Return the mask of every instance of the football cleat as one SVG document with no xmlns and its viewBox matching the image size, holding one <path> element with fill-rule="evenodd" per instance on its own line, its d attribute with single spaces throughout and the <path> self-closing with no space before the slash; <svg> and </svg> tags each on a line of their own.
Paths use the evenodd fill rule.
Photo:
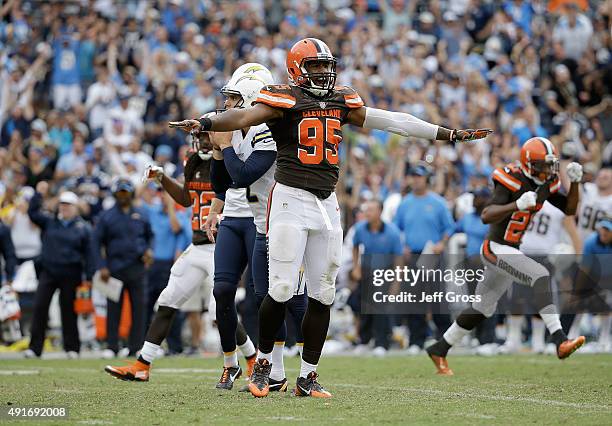
<svg viewBox="0 0 612 426">
<path fill-rule="evenodd" d="M 450 376 L 454 375 L 453 371 L 449 368 L 446 357 L 435 355 L 428 352 L 430 358 L 436 367 L 438 375 Z"/>
<path fill-rule="evenodd" d="M 567 340 L 561 343 L 557 349 L 557 355 L 559 359 L 564 359 L 568 357 L 578 349 L 585 343 L 585 336 L 579 336 L 578 338 L 571 340 Z"/>
<path fill-rule="evenodd" d="M 286 378 L 283 379 L 279 381 L 270 378 L 269 381 L 269 391 L 272 392 L 286 392 L 288 387 L 288 382 Z"/>
<path fill-rule="evenodd" d="M 145 382 L 149 381 L 150 364 L 149 366 L 137 360 L 133 363 L 129 365 L 122 367 L 106 366 L 104 370 L 112 376 L 125 381 L 134 381 Z"/>
<path fill-rule="evenodd" d="M 324 389 L 317 381 L 318 374 L 312 370 L 308 375 L 307 378 L 299 377 L 296 382 L 295 395 L 298 396 L 309 396 L 317 398 L 330 398 L 332 397 L 331 393 Z"/>
<path fill-rule="evenodd" d="M 253 368 L 256 362 L 256 356 L 255 354 L 250 357 L 246 358 L 247 366 L 246 377 L 247 375 L 247 380 L 250 378 L 253 372 Z"/>
<path fill-rule="evenodd" d="M 235 381 L 242 375 L 242 370 L 239 365 L 232 367 L 224 367 L 222 375 L 219 381 L 216 386 L 216 390 L 217 389 L 231 390 Z"/>
<path fill-rule="evenodd" d="M 268 395 L 269 391 L 269 384 L 270 380 L 269 377 L 271 370 L 272 365 L 268 360 L 264 359 L 260 359 L 255 363 L 248 387 L 252 395 L 256 397 L 264 397 Z"/>
</svg>

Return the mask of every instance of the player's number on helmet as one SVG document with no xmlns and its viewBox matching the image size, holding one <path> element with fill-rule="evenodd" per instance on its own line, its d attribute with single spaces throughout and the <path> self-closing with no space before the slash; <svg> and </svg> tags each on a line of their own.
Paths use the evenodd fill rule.
<svg viewBox="0 0 612 426">
<path fill-rule="evenodd" d="M 303 164 L 320 164 L 325 158 L 329 164 L 338 164 L 338 146 L 342 139 L 340 135 L 341 125 L 339 120 L 332 118 L 327 118 L 323 120 L 318 118 L 303 118 L 298 125 L 298 136 L 299 140 L 298 149 L 298 157 Z"/>
<path fill-rule="evenodd" d="M 205 222 L 210 210 L 210 206 L 213 198 L 214 198 L 214 192 L 208 192 L 204 191 L 198 194 L 198 191 L 191 191 L 189 192 L 192 202 L 192 231 L 199 231 L 203 229 Z"/>
</svg>

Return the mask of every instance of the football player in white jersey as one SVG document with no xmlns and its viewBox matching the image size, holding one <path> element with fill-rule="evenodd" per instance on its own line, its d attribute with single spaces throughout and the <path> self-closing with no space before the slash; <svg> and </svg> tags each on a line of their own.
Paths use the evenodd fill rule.
<svg viewBox="0 0 612 426">
<path fill-rule="evenodd" d="M 598 171 L 594 183 L 588 182 L 584 184 L 577 219 L 578 228 L 582 241 L 586 241 L 596 230 L 596 226 L 598 222 L 612 211 L 612 166 L 607 166 Z M 585 348 L 585 352 L 597 352 L 602 343 L 608 341 L 608 334 L 611 327 L 612 316 L 608 315 L 601 315 L 601 325 L 597 342 L 588 342 Z"/>
<path fill-rule="evenodd" d="M 572 263 L 570 259 L 572 253 L 578 253 L 582 246 L 577 230 L 574 216 L 567 216 L 547 201 L 545 201 L 541 210 L 534 215 L 528 226 L 520 245 L 520 251 L 551 269 L 561 267 L 568 266 Z M 543 353 L 545 348 L 545 325 L 539 316 L 532 316 L 532 336 L 531 340 L 532 350 L 537 353 Z M 505 346 L 511 351 L 520 347 L 520 341 L 522 316 L 515 316 L 509 320 L 510 328 Z M 522 296 L 523 302 L 528 304 L 533 298 L 533 289 L 522 285 L 515 288 L 518 297 Z M 551 274 L 551 287 L 557 289 L 556 274 Z M 552 264 L 554 259 L 558 260 Z"/>
<path fill-rule="evenodd" d="M 612 212 L 612 167 L 608 166 L 603 168 L 598 172 L 594 183 L 588 182 L 583 185 L 577 220 L 580 236 L 583 241 L 591 235 L 595 230 L 595 226 L 598 221 L 608 213 Z"/>
</svg>

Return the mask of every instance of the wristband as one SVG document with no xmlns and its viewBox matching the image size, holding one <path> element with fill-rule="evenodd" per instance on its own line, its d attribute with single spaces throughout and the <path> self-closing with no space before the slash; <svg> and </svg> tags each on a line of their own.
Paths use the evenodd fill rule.
<svg viewBox="0 0 612 426">
<path fill-rule="evenodd" d="M 209 131 L 212 127 L 212 123 L 211 119 L 207 117 L 204 117 L 199 119 L 200 125 L 201 126 L 200 131 Z"/>
</svg>

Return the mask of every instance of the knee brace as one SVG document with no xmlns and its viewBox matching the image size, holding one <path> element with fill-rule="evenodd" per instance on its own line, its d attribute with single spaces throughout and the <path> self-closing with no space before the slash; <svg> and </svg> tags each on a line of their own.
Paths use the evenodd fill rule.
<svg viewBox="0 0 612 426">
<path fill-rule="evenodd" d="M 269 255 L 271 264 L 269 272 L 269 295 L 277 302 L 283 303 L 288 301 L 292 296 L 297 283 L 299 266 L 298 261 L 298 255 L 299 239 L 295 236 L 300 232 L 297 227 L 291 224 L 280 223 L 276 225 L 270 230 L 269 237 Z"/>
<path fill-rule="evenodd" d="M 325 305 L 332 305 L 334 301 L 336 291 L 335 284 L 339 269 L 342 252 L 342 231 L 335 230 L 330 233 L 327 252 L 328 258 L 328 262 L 327 269 L 321 278 L 320 285 L 319 294 L 313 296 L 313 298 Z"/>
</svg>

